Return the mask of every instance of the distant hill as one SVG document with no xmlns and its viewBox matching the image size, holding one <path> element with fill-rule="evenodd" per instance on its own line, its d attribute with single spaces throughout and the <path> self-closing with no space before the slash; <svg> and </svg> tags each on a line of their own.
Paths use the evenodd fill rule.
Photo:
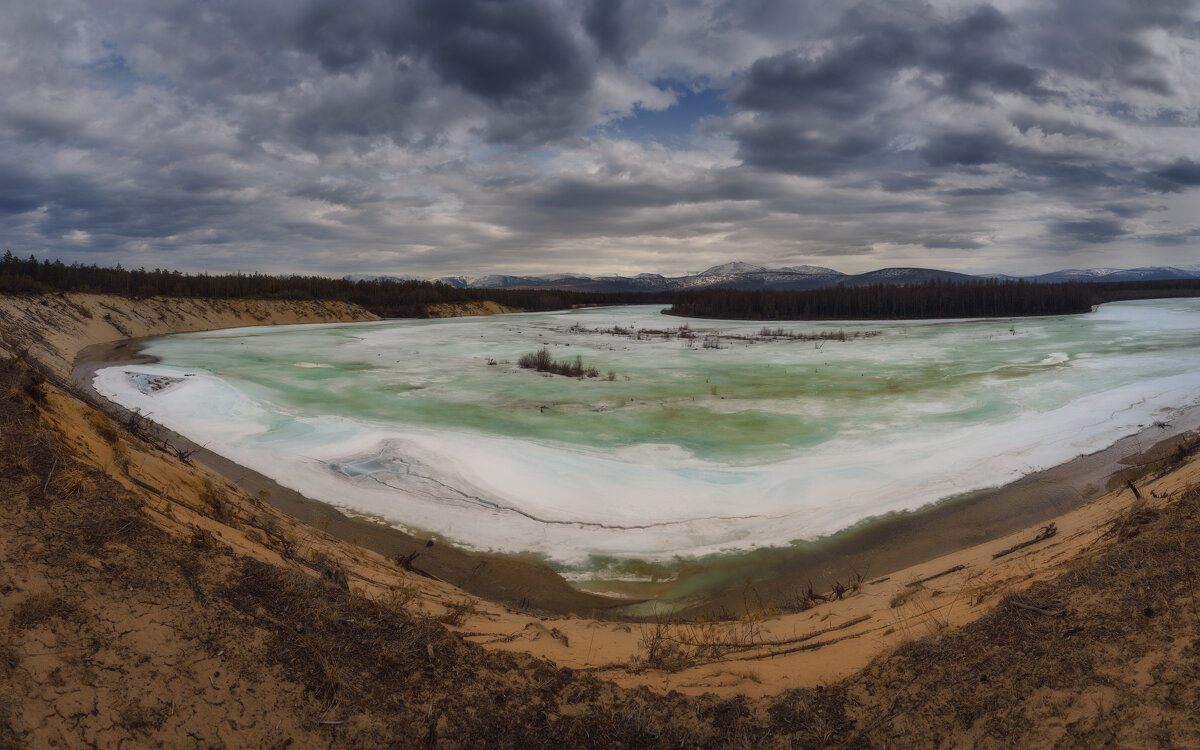
<svg viewBox="0 0 1200 750">
<path fill-rule="evenodd" d="M 1069 269 L 1038 275 L 987 274 L 978 276 L 936 269 L 906 267 L 886 268 L 859 274 L 847 274 L 825 267 L 807 265 L 773 268 L 737 260 L 711 267 L 698 273 L 677 276 L 643 273 L 632 276 L 565 273 L 526 276 L 495 274 L 474 278 L 451 276 L 429 279 L 457 288 L 490 289 L 545 289 L 612 294 L 643 292 L 657 293 L 697 289 L 723 288 L 742 290 L 805 290 L 832 287 L 837 285 L 856 286 L 881 283 L 906 285 L 935 281 L 966 281 L 974 279 L 1022 280 L 1040 283 L 1149 281 L 1200 278 L 1200 266 L 1168 267 Z M 352 280 L 372 279 L 395 280 L 415 278 L 410 276 L 347 276 Z"/>
</svg>

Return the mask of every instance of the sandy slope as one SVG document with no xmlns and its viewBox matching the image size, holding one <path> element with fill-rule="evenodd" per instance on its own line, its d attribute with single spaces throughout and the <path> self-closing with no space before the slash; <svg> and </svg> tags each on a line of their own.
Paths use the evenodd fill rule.
<svg viewBox="0 0 1200 750">
<path fill-rule="evenodd" d="M 29 356 L 63 376 L 69 375 L 77 353 L 89 345 L 122 339 L 245 326 L 378 320 L 376 316 L 352 304 L 334 301 L 291 301 L 154 298 L 134 300 L 113 295 L 72 294 L 46 294 L 42 295 L 0 295 L 0 339 L 10 351 L 27 351 Z"/>
<path fill-rule="evenodd" d="M 402 598 L 410 610 L 442 619 L 464 638 L 496 650 L 525 652 L 571 668 L 591 671 L 620 685 L 700 693 L 767 695 L 798 686 L 815 686 L 851 674 L 894 646 L 977 619 L 1003 598 L 1053 576 L 1092 545 L 1134 498 L 1130 489 L 1117 490 L 1056 520 L 1057 535 L 994 561 L 993 553 L 1038 535 L 1037 526 L 873 580 L 861 581 L 837 601 L 810 600 L 802 612 L 782 612 L 756 606 L 753 586 L 743 596 L 749 615 L 735 621 L 684 625 L 608 622 L 568 616 L 552 617 L 480 600 L 451 585 L 412 573 L 383 556 L 324 533 L 320 526 L 300 523 L 213 472 L 181 458 L 171 450 L 131 435 L 94 412 L 65 387 L 53 388 L 43 404 L 43 420 L 84 462 L 105 472 L 143 500 L 152 524 L 181 539 L 207 534 L 234 553 L 339 582 L 371 599 Z M 24 353 L 61 377 L 68 374 L 76 352 L 88 345 L 117 338 L 246 325 L 371 319 L 353 306 L 325 303 L 153 299 L 140 301 L 90 295 L 49 295 L 38 297 L 0 297 L 0 339 L 10 354 Z M 1198 465 L 1192 461 L 1166 476 L 1142 484 L 1138 490 L 1148 498 L 1173 496 L 1198 483 Z"/>
</svg>

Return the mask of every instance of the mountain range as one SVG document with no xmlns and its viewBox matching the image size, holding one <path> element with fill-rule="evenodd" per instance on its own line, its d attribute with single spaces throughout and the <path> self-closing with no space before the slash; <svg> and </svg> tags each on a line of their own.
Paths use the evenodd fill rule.
<svg viewBox="0 0 1200 750">
<path fill-rule="evenodd" d="M 1104 268 L 1062 270 L 1044 274 L 1020 276 L 1001 274 L 973 275 L 935 269 L 907 267 L 886 268 L 859 274 L 846 274 L 829 268 L 807 265 L 773 268 L 737 261 L 710 267 L 699 273 L 676 276 L 644 273 L 633 276 L 573 274 L 523 275 L 487 275 L 473 278 L 451 276 L 429 279 L 456 287 L 490 289 L 510 288 L 533 289 L 541 288 L 604 293 L 659 292 L 706 288 L 802 290 L 838 285 L 857 286 L 879 283 L 910 284 L 934 280 L 966 281 L 983 279 L 1020 280 L 1042 283 L 1055 283 L 1073 281 L 1106 282 L 1185 279 L 1200 279 L 1200 266 L 1176 267 L 1161 266 L 1126 269 Z M 418 277 L 407 276 L 346 276 L 351 280 L 412 280 Z"/>
</svg>

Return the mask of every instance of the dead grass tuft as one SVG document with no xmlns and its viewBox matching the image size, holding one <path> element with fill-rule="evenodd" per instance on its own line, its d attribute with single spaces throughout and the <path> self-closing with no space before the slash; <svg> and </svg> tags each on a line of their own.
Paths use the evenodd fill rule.
<svg viewBox="0 0 1200 750">
<path fill-rule="evenodd" d="M 104 414 L 96 410 L 88 410 L 86 417 L 86 421 L 96 434 L 103 440 L 111 445 L 115 445 L 119 440 L 119 432 L 108 417 Z"/>
<path fill-rule="evenodd" d="M 210 516 L 215 520 L 224 523 L 229 523 L 234 520 L 233 510 L 226 496 L 225 491 L 218 487 L 211 481 L 206 479 L 199 493 L 199 497 L 209 511 Z"/>
<path fill-rule="evenodd" d="M 651 669 L 673 672 L 704 664 L 723 660 L 733 654 L 763 647 L 762 622 L 769 613 L 760 609 L 754 609 L 735 619 L 684 621 L 662 619 L 643 627 L 639 644 L 640 653 L 631 666 L 634 670 Z"/>
<path fill-rule="evenodd" d="M 135 699 L 124 704 L 118 709 L 117 718 L 119 725 L 128 730 L 134 731 L 157 730 L 162 728 L 171 714 L 171 705 L 160 702 L 152 702 Z"/>
<path fill-rule="evenodd" d="M 67 619 L 73 616 L 75 612 L 75 607 L 62 598 L 50 593 L 45 592 L 30 595 L 15 607 L 12 614 L 11 626 L 19 630 L 23 630 L 38 627 L 56 618 Z"/>
<path fill-rule="evenodd" d="M 467 617 L 477 612 L 476 606 L 478 602 L 468 599 L 464 599 L 459 601 L 451 601 L 444 604 L 445 612 L 437 617 L 435 621 L 454 627 L 458 627 L 464 624 Z"/>
</svg>

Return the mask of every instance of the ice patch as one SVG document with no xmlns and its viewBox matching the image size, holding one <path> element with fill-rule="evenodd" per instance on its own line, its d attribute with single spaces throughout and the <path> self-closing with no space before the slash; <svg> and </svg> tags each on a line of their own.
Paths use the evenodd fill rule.
<svg viewBox="0 0 1200 750">
<path fill-rule="evenodd" d="M 520 325 L 485 319 L 253 331 L 254 347 L 241 346 L 249 333 L 159 340 L 151 350 L 161 364 L 101 369 L 94 380 L 98 392 L 310 497 L 401 525 L 436 532 L 469 547 L 508 552 L 530 551 L 581 569 L 596 557 L 662 560 L 774 546 L 834 533 L 871 516 L 916 508 L 938 499 L 999 484 L 1101 448 L 1200 398 L 1200 347 L 1200 304 L 1172 301 L 1105 306 L 1103 316 L 1020 321 L 1020 337 L 1008 333 L 1010 321 L 894 325 L 888 337 L 809 348 L 751 347 L 732 353 L 688 350 L 673 342 L 642 342 L 629 352 L 608 352 L 610 342 L 562 333 L 562 315 L 525 314 Z M 510 368 L 473 366 L 482 356 L 508 361 L 547 342 L 559 358 L 576 354 L 623 375 L 612 382 L 540 377 Z M 643 308 L 576 311 L 594 329 L 649 316 Z M 301 373 L 315 349 L 333 365 L 319 383 Z M 757 330 L 759 325 L 721 322 L 722 328 Z"/>
</svg>

